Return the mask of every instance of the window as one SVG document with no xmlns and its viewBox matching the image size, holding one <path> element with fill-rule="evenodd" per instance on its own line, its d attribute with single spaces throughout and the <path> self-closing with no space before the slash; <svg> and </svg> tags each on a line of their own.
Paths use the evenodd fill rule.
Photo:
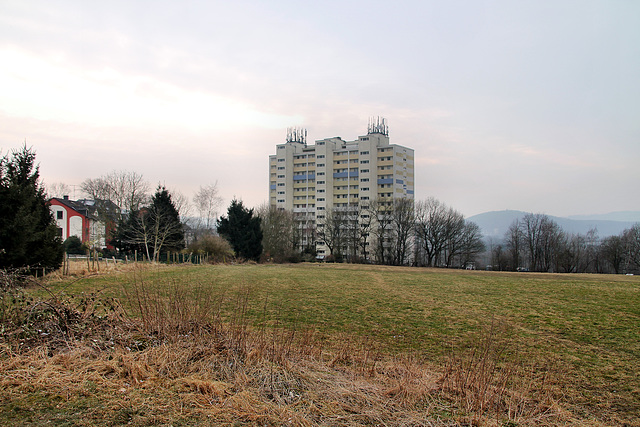
<svg viewBox="0 0 640 427">
<path fill-rule="evenodd" d="M 325 172 L 317 172 L 317 175 L 320 176 L 324 176 L 325 174 Z"/>
<path fill-rule="evenodd" d="M 325 158 L 325 155 L 318 155 L 317 157 L 318 159 Z"/>
<path fill-rule="evenodd" d="M 58 220 L 62 220 L 63 218 L 63 211 L 57 211 L 57 218 Z"/>
<path fill-rule="evenodd" d="M 277 186 L 285 186 L 285 183 L 278 183 Z"/>
<path fill-rule="evenodd" d="M 325 184 L 325 181 L 317 181 L 317 184 Z"/>
<path fill-rule="evenodd" d="M 325 167 L 325 164 L 323 163 L 318 163 L 317 166 L 317 167 L 321 168 L 319 167 Z"/>
<path fill-rule="evenodd" d="M 279 203 L 283 203 L 286 201 L 283 199 L 276 201 Z"/>
<path fill-rule="evenodd" d="M 369 173 L 369 169 L 363 169 L 359 171 L 361 172 L 359 173 Z"/>
<path fill-rule="evenodd" d="M 369 162 L 369 160 L 362 160 L 361 159 L 360 164 L 368 164 Z"/>
<path fill-rule="evenodd" d="M 286 160 L 284 158 L 280 158 L 279 157 L 278 162 L 283 162 Z"/>
<path fill-rule="evenodd" d="M 364 151 L 360 152 L 360 155 L 368 155 L 369 153 L 369 151 Z"/>
<path fill-rule="evenodd" d="M 284 191 L 280 191 L 276 193 L 279 195 L 283 195 L 286 193 Z"/>
<path fill-rule="evenodd" d="M 362 187 L 361 190 L 361 191 L 365 192 L 363 191 L 369 191 L 369 188 L 367 187 Z"/>
<path fill-rule="evenodd" d="M 322 202 L 325 201 L 325 198 L 318 198 L 317 200 L 318 202 Z"/>
<path fill-rule="evenodd" d="M 280 179 L 284 179 L 285 177 L 285 175 L 278 175 L 277 178 Z"/>
</svg>

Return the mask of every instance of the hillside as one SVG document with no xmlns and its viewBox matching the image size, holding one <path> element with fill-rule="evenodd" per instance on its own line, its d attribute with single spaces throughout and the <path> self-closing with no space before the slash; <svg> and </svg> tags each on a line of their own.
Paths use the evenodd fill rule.
<svg viewBox="0 0 640 427">
<path fill-rule="evenodd" d="M 618 234 L 624 230 L 631 227 L 635 222 L 640 222 L 640 212 L 615 212 L 610 214 L 589 216 L 573 216 L 569 218 L 564 217 L 548 216 L 553 220 L 567 233 L 586 234 L 592 229 L 597 229 L 599 237 L 605 237 Z M 498 238 L 502 238 L 509 227 L 515 220 L 523 218 L 528 212 L 513 210 L 505 210 L 503 211 L 492 211 L 472 216 L 466 219 L 479 225 L 483 231 L 484 237 Z M 624 218 L 627 220 L 614 220 L 611 218 Z"/>
</svg>

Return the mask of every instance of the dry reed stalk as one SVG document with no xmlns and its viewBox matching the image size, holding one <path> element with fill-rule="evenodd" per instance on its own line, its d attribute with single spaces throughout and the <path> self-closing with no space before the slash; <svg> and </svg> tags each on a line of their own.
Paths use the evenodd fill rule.
<svg viewBox="0 0 640 427">
<path fill-rule="evenodd" d="M 92 334 L 71 334 L 63 346 L 42 345 L 18 353 L 7 342 L 0 347 L 0 385 L 10 398 L 19 402 L 24 393 L 41 393 L 64 397 L 62 405 L 73 407 L 73 402 L 89 397 L 100 400 L 108 411 L 121 415 L 123 423 L 168 422 L 175 419 L 232 424 L 236 422 L 266 425 L 377 425 L 452 425 L 436 417 L 439 412 L 465 412 L 472 415 L 468 422 L 490 424 L 505 419 L 526 425 L 534 421 L 551 425 L 560 419 L 553 402 L 542 404 L 544 394 L 538 394 L 538 401 L 531 396 L 539 385 L 539 378 L 514 365 L 503 365 L 504 343 L 497 330 L 492 329 L 469 355 L 453 354 L 439 383 L 435 369 L 410 356 L 389 357 L 370 340 L 345 335 L 334 337 L 333 344 L 326 344 L 311 330 L 288 329 L 281 326 L 250 328 L 247 313 L 251 291 L 248 287 L 232 301 L 232 316 L 223 320 L 222 308 L 224 296 L 206 295 L 198 283 L 188 289 L 174 284 L 160 288 L 134 277 L 127 307 L 137 307 L 139 316 L 117 314 L 101 323 L 92 323 Z M 93 318 L 93 308 L 86 308 L 77 315 L 81 325 Z M 144 414 L 138 410 L 144 403 L 148 408 Z M 514 379 L 518 374 L 524 378 L 519 384 Z"/>
</svg>

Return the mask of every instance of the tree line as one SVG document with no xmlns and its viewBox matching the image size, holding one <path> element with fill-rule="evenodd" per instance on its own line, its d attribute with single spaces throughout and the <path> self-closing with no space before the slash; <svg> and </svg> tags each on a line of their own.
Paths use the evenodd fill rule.
<svg viewBox="0 0 640 427">
<path fill-rule="evenodd" d="M 595 228 L 584 235 L 567 233 L 547 215 L 529 213 L 522 218 L 514 221 L 506 232 L 502 243 L 492 246 L 490 256 L 492 267 L 499 270 L 526 270 L 542 272 L 589 273 L 624 273 L 637 272 L 640 268 L 640 224 L 636 224 L 618 235 L 610 236 L 600 239 Z"/>
<path fill-rule="evenodd" d="M 153 261 L 159 261 L 162 253 L 185 251 L 211 255 L 213 259 L 223 261 L 235 256 L 245 259 L 281 262 L 310 261 L 320 258 L 329 261 L 458 268 L 472 266 L 481 258 L 495 270 L 614 273 L 635 272 L 640 271 L 640 223 L 618 235 L 599 239 L 595 229 L 584 235 L 566 233 L 545 214 L 529 214 L 511 224 L 502 241 L 486 249 L 479 226 L 465 219 L 462 213 L 432 197 L 425 200 L 383 199 L 318 210 L 313 218 L 308 212 L 292 212 L 265 205 L 250 210 L 239 200 L 232 200 L 225 215 L 217 217 L 221 201 L 216 184 L 201 186 L 192 200 L 160 184 L 150 196 L 149 185 L 139 173 L 123 171 L 115 171 L 98 178 L 86 179 L 81 186 L 83 193 L 95 203 L 99 220 L 109 225 L 106 240 L 116 248 L 119 254 L 138 252 Z M 47 205 L 48 194 L 39 179 L 39 169 L 35 162 L 35 152 L 25 147 L 0 158 L 0 267 L 37 266 L 56 268 L 61 264 L 63 248 L 53 217 Z M 67 192 L 69 188 L 62 184 L 55 184 L 50 191 Z M 317 242 L 326 247 L 326 254 L 316 253 Z M 193 208 L 196 214 L 193 218 L 190 214 Z"/>
<path fill-rule="evenodd" d="M 408 199 L 397 199 L 393 201 L 382 199 L 360 204 L 330 208 L 316 212 L 315 222 L 309 220 L 306 213 L 299 214 L 264 205 L 257 211 L 263 225 L 265 257 L 278 261 L 283 261 L 315 256 L 315 241 L 323 242 L 330 253 L 324 255 L 325 260 L 341 262 L 359 262 L 396 265 L 461 267 L 473 262 L 484 249 L 481 231 L 478 225 L 465 219 L 461 213 L 434 198 L 418 202 Z"/>
</svg>

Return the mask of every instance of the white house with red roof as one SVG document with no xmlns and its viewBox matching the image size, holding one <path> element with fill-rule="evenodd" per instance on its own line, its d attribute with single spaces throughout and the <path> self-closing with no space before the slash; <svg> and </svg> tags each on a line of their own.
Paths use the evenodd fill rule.
<svg viewBox="0 0 640 427">
<path fill-rule="evenodd" d="M 98 210 L 96 201 L 84 199 L 75 201 L 71 200 L 67 195 L 62 198 L 54 198 L 50 199 L 49 204 L 63 241 L 72 236 L 76 236 L 83 242 L 91 247 L 108 248 L 112 249 L 112 246 L 107 244 L 107 233 L 113 225 L 115 221 L 101 221 L 97 213 Z M 110 201 L 102 202 L 104 204 L 113 205 Z"/>
</svg>

